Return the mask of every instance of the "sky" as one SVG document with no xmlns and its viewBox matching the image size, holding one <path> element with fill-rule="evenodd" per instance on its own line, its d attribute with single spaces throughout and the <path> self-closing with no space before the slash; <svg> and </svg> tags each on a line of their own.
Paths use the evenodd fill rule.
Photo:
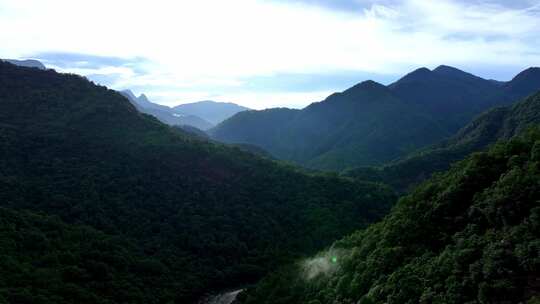
<svg viewBox="0 0 540 304">
<path fill-rule="evenodd" d="M 19 59 L 31 58 L 40 60 L 48 67 L 60 71 L 83 75 L 96 82 L 117 90 L 130 89 L 137 94 L 144 93 L 154 102 L 169 105 L 205 100 L 233 102 L 255 109 L 278 107 L 300 108 L 369 78 L 387 85 L 413 69 L 421 67 L 434 68 L 442 64 L 454 66 L 485 78 L 508 80 L 525 68 L 540 65 L 540 0 L 227 0 L 130 1 L 28 0 L 0 0 L 0 58 Z"/>
</svg>

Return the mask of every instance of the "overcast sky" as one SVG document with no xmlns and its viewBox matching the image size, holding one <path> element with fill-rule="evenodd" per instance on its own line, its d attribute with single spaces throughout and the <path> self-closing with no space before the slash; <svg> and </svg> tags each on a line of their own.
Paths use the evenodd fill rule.
<svg viewBox="0 0 540 304">
<path fill-rule="evenodd" d="M 0 58 L 34 58 L 59 71 L 77 73 L 115 89 L 131 89 L 136 93 L 146 93 L 152 101 L 170 105 L 203 100 L 231 101 L 256 109 L 280 106 L 301 107 L 367 79 L 372 79 L 386 84 L 395 80 L 400 75 L 418 67 L 434 68 L 441 64 L 452 65 L 486 78 L 507 80 L 528 66 L 540 66 L 540 0 L 265 0 L 121 1 L 101 0 L 87 1 L 65 0 L 0 0 Z"/>
</svg>

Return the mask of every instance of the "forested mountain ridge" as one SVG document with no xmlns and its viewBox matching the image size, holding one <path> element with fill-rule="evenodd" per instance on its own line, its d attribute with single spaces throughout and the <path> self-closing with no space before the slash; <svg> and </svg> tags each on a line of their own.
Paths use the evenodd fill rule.
<svg viewBox="0 0 540 304">
<path fill-rule="evenodd" d="M 341 93 L 336 93 L 321 102 L 315 103 L 301 110 L 279 109 L 241 113 L 227 120 L 210 131 L 213 138 L 230 143 L 243 142 L 258 145 L 279 158 L 295 161 L 309 167 L 325 169 L 343 168 L 357 165 L 379 163 L 393 159 L 416 148 L 430 143 L 439 138 L 450 135 L 435 122 L 412 107 L 407 106 L 394 97 L 387 87 L 372 81 L 365 81 Z M 265 132 L 263 136 L 258 132 Z"/>
<path fill-rule="evenodd" d="M 496 144 L 489 151 L 473 154 L 446 173 L 437 175 L 417 188 L 410 194 L 402 198 L 384 220 L 337 242 L 328 249 L 313 257 L 282 268 L 239 296 L 238 303 L 277 304 L 305 303 L 316 304 L 344 303 L 349 304 L 396 303 L 538 303 L 540 299 L 540 285 L 538 281 L 540 260 L 540 128 L 535 128 L 516 138 Z"/>
<path fill-rule="evenodd" d="M 68 303 L 141 303 L 141 299 L 160 301 L 164 296 L 159 293 L 168 292 L 171 299 L 175 297 L 172 282 L 165 282 L 161 277 L 167 275 L 164 264 L 138 250 L 135 240 L 104 233 L 85 225 L 68 224 L 53 216 L 48 216 L 27 211 L 0 207 L 0 245 L 2 249 L 0 253 L 0 304 L 19 303 L 26 304 L 36 303 L 45 304 Z M 155 297 L 145 296 L 141 293 L 159 295 Z"/>
<path fill-rule="evenodd" d="M 389 86 L 393 93 L 405 103 L 419 106 L 433 117 L 439 121 L 452 133 L 470 121 L 473 116 L 487 109 L 514 100 L 505 100 L 503 86 L 451 67 L 442 65 L 432 71 L 426 68 L 422 68 L 412 72 Z"/>
<path fill-rule="evenodd" d="M 315 103 L 301 110 L 279 109 L 287 115 L 269 115 L 269 111 L 253 111 L 245 115 L 235 115 L 209 131 L 216 140 L 232 143 L 247 143 L 260 146 L 278 158 L 293 161 L 311 168 L 327 170 L 340 170 L 353 167 L 379 165 L 404 156 L 418 149 L 435 143 L 453 134 L 467 123 L 476 115 L 495 106 L 506 105 L 540 90 L 540 68 L 531 68 L 519 74 L 509 82 L 497 82 L 484 79 L 448 66 L 440 66 L 432 71 L 426 68 L 420 68 L 387 87 L 369 80 L 340 93 L 335 93 L 322 102 Z M 265 138 L 258 135 L 259 129 L 264 129 Z"/>
<path fill-rule="evenodd" d="M 208 130 L 212 138 L 216 138 L 220 141 L 228 143 L 249 143 L 260 147 L 266 150 L 272 149 L 273 154 L 287 153 L 288 149 L 285 140 L 282 140 L 282 136 L 286 136 L 287 124 L 298 114 L 299 110 L 284 108 L 273 108 L 259 111 L 254 110 L 244 111 L 237 114 L 221 123 L 218 127 Z M 283 122 L 278 124 L 275 122 Z"/>
<path fill-rule="evenodd" d="M 510 98 L 515 99 L 532 94 L 532 92 L 538 91 L 540 89 L 536 86 L 540 80 L 540 67 L 531 67 L 520 73 L 515 77 L 510 82 L 504 83 L 506 93 Z"/>
<path fill-rule="evenodd" d="M 401 192 L 408 189 L 428 178 L 435 172 L 445 171 L 455 162 L 461 160 L 471 153 L 484 150 L 489 146 L 500 140 L 507 140 L 524 131 L 528 126 L 540 124 L 540 91 L 511 106 L 500 107 L 489 110 L 482 114 L 447 140 L 414 153 L 409 156 L 378 168 L 374 167 L 366 167 L 347 170 L 342 174 L 359 179 L 380 182 L 390 185 Z"/>
<path fill-rule="evenodd" d="M 9 250 L 0 252 L 0 301 L 15 303 L 189 303 L 205 292 L 246 283 L 257 279 L 275 266 L 328 245 L 331 241 L 381 217 L 393 202 L 394 196 L 386 187 L 342 178 L 335 175 L 308 175 L 292 167 L 246 153 L 238 149 L 195 139 L 177 128 L 168 127 L 149 115 L 142 114 L 123 96 L 102 86 L 97 86 L 82 77 L 16 66 L 0 62 L 0 218 L 0 244 Z M 40 247 L 34 251 L 26 250 L 32 245 Z"/>
</svg>

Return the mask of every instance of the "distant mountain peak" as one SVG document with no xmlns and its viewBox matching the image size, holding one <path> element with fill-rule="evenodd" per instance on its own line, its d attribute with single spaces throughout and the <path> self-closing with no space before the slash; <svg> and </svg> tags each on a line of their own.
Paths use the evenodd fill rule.
<svg viewBox="0 0 540 304">
<path fill-rule="evenodd" d="M 483 80 L 483 79 L 470 73 L 461 70 L 457 68 L 445 65 L 440 65 L 440 66 L 433 70 L 433 72 L 437 74 L 451 77 L 457 79 Z"/>
<path fill-rule="evenodd" d="M 10 59 L 4 59 L 4 61 L 18 66 L 25 67 L 36 68 L 41 70 L 45 70 L 46 68 L 44 64 L 37 60 L 31 59 L 22 60 Z"/>
<path fill-rule="evenodd" d="M 178 113 L 169 107 L 154 103 L 148 99 L 148 97 L 143 93 L 136 97 L 134 93 L 128 89 L 119 92 L 125 97 L 141 112 L 154 116 L 162 122 L 169 125 L 177 126 L 188 125 L 203 130 L 211 128 L 213 124 L 195 115 L 189 115 L 182 113 Z"/>
<path fill-rule="evenodd" d="M 348 93 L 360 90 L 382 90 L 387 91 L 387 87 L 379 83 L 372 80 L 368 80 L 360 83 L 344 91 L 343 93 Z"/>
<path fill-rule="evenodd" d="M 369 88 L 376 87 L 376 88 L 385 87 L 385 86 L 375 81 L 371 80 L 367 80 L 362 82 L 358 85 Z"/>
<path fill-rule="evenodd" d="M 526 95 L 536 91 L 540 85 L 540 67 L 531 67 L 516 75 L 509 83 L 508 81 L 505 85 L 510 95 L 515 98 L 521 96 Z"/>
<path fill-rule="evenodd" d="M 451 66 L 445 65 L 441 65 L 439 66 L 432 71 L 434 72 L 443 73 L 454 72 L 467 73 L 457 68 Z"/>
<path fill-rule="evenodd" d="M 228 102 L 221 102 L 210 100 L 203 100 L 201 101 L 195 102 L 193 103 L 208 104 L 232 104 L 234 103 Z"/>
<path fill-rule="evenodd" d="M 140 100 L 148 101 L 149 103 L 149 100 L 147 96 L 143 93 L 137 98 Z"/>
<path fill-rule="evenodd" d="M 232 102 L 223 102 L 211 100 L 203 100 L 201 101 L 193 102 L 181 104 L 173 108 L 180 108 L 188 106 L 190 106 L 211 105 L 209 106 L 215 105 L 232 106 L 245 109 L 245 110 L 249 110 L 249 108 L 236 104 Z"/>
<path fill-rule="evenodd" d="M 394 83 L 390 85 L 390 87 L 405 82 L 424 80 L 433 76 L 433 72 L 427 68 L 425 67 L 421 67 L 407 74 L 403 77 Z"/>
<path fill-rule="evenodd" d="M 208 100 L 203 101 L 183 104 L 173 107 L 173 110 L 179 113 L 194 115 L 198 116 L 216 125 L 239 112 L 248 110 L 250 109 L 230 102 L 219 102 Z"/>
<path fill-rule="evenodd" d="M 415 70 L 408 74 L 418 74 L 425 73 L 429 73 L 433 72 L 428 68 L 426 67 L 423 67 L 419 68 Z"/>
<path fill-rule="evenodd" d="M 540 67 L 530 67 L 525 70 L 521 72 L 514 77 L 512 81 L 524 78 L 533 77 L 540 77 Z"/>
</svg>

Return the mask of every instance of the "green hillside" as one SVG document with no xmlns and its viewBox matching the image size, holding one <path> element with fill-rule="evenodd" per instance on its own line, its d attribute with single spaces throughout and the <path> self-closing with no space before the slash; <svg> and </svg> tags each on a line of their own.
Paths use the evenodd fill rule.
<svg viewBox="0 0 540 304">
<path fill-rule="evenodd" d="M 484 113 L 463 128 L 454 136 L 436 145 L 414 153 L 412 155 L 379 168 L 366 167 L 347 170 L 344 175 L 364 180 L 368 180 L 385 183 L 400 191 L 404 191 L 430 177 L 433 173 L 446 170 L 455 162 L 461 160 L 471 153 L 485 149 L 499 140 L 506 140 L 522 132 L 531 125 L 540 124 L 540 92 L 528 97 L 512 106 L 495 108 Z"/>
<path fill-rule="evenodd" d="M 312 104 L 301 110 L 277 109 L 271 110 L 242 112 L 219 125 L 211 131 L 212 136 L 218 140 L 231 143 L 237 142 L 254 144 L 260 146 L 278 158 L 293 161 L 308 167 L 327 170 L 342 169 L 349 167 L 384 163 L 433 142 L 450 134 L 431 119 L 413 107 L 406 105 L 394 96 L 387 87 L 371 81 L 367 81 L 340 93 L 333 94 L 321 102 Z"/>
<path fill-rule="evenodd" d="M 279 264 L 305 254 L 312 253 L 340 237 L 379 218 L 386 213 L 395 196 L 387 188 L 374 184 L 358 182 L 333 175 L 308 175 L 292 167 L 234 148 L 199 140 L 177 128 L 168 127 L 150 116 L 140 113 L 119 93 L 94 84 L 79 76 L 19 67 L 0 62 L 0 205 L 4 214 L 0 230 L 1 240 L 10 250 L 1 252 L 0 297 L 9 303 L 190 303 L 202 294 L 254 281 Z M 36 239 L 39 251 L 24 250 L 26 243 Z M 29 230 L 29 241 L 16 234 L 20 230 Z M 36 260 L 37 255 L 47 257 L 47 261 Z M 62 258 L 66 254 L 74 256 L 69 261 Z"/>
<path fill-rule="evenodd" d="M 540 129 L 533 129 L 523 136 L 496 145 L 487 152 L 473 154 L 446 173 L 438 175 L 424 183 L 409 195 L 402 198 L 384 220 L 339 241 L 314 257 L 283 268 L 262 281 L 255 287 L 240 295 L 240 303 L 308 303 L 312 304 L 333 303 L 457 303 L 537 303 L 540 299 L 540 285 L 538 279 L 540 262 Z"/>
<path fill-rule="evenodd" d="M 232 117 L 210 130 L 211 136 L 218 141 L 258 145 L 279 159 L 289 160 L 309 168 L 334 171 L 357 167 L 382 165 L 445 139 L 467 124 L 477 115 L 496 106 L 508 105 L 540 89 L 540 68 L 527 69 L 508 82 L 497 82 L 484 79 L 448 66 L 441 66 L 433 70 L 422 68 L 408 74 L 389 86 L 385 86 L 372 81 L 365 81 L 343 92 L 333 94 L 321 102 L 314 103 L 301 110 L 277 109 L 243 112 Z"/>
</svg>

